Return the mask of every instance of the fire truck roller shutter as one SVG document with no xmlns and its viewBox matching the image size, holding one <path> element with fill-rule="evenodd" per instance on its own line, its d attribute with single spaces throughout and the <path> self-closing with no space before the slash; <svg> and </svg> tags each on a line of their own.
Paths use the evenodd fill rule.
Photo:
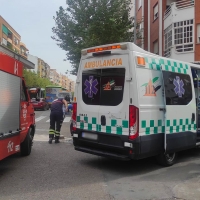
<svg viewBox="0 0 200 200">
<path fill-rule="evenodd" d="M 18 131 L 16 130 L 20 128 L 20 114 L 19 116 L 20 108 L 20 83 L 21 79 L 18 77 L 2 71 L 0 71 L 0 95 L 1 93 L 0 102 L 0 133 L 7 133 L 10 131 L 14 131 L 12 132 Z"/>
</svg>

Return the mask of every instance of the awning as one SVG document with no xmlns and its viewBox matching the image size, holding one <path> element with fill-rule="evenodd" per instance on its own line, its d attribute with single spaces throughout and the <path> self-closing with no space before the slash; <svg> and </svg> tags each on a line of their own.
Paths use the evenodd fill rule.
<svg viewBox="0 0 200 200">
<path fill-rule="evenodd" d="M 9 31 L 8 28 L 4 25 L 2 25 L 2 30 L 4 34 L 8 36 Z"/>
</svg>

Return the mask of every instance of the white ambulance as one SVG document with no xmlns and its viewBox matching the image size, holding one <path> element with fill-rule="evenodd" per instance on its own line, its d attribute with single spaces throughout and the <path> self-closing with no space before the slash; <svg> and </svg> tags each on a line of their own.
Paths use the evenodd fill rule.
<svg viewBox="0 0 200 200">
<path fill-rule="evenodd" d="M 152 156 L 156 156 L 159 163 L 165 166 L 173 165 L 176 159 L 177 152 L 185 149 L 194 148 L 200 144 L 200 137 L 198 137 L 198 105 L 200 93 L 198 89 L 199 85 L 198 83 L 200 72 L 200 66 L 195 64 L 170 59 L 158 56 L 145 51 L 132 43 L 120 43 L 95 47 L 82 50 L 82 54 L 76 84 L 74 99 L 72 120 L 73 122 L 73 142 L 76 150 L 97 155 L 124 160 L 135 159 L 139 159 Z"/>
</svg>

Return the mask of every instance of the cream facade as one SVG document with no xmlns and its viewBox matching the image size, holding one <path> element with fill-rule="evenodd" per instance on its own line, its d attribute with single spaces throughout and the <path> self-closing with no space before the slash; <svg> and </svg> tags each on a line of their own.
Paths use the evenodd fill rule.
<svg viewBox="0 0 200 200">
<path fill-rule="evenodd" d="M 59 85 L 60 83 L 60 77 L 59 73 L 57 73 L 56 69 L 50 69 L 50 82 L 51 80 L 52 84 Z"/>
</svg>

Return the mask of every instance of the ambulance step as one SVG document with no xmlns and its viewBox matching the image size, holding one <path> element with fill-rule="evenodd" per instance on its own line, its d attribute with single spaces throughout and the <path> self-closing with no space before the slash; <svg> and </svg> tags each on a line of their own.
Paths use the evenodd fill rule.
<svg viewBox="0 0 200 200">
<path fill-rule="evenodd" d="M 200 142 L 198 142 L 197 141 L 196 146 L 200 146 Z"/>
<path fill-rule="evenodd" d="M 197 140 L 200 139 L 200 131 L 198 129 L 197 136 Z"/>
</svg>

